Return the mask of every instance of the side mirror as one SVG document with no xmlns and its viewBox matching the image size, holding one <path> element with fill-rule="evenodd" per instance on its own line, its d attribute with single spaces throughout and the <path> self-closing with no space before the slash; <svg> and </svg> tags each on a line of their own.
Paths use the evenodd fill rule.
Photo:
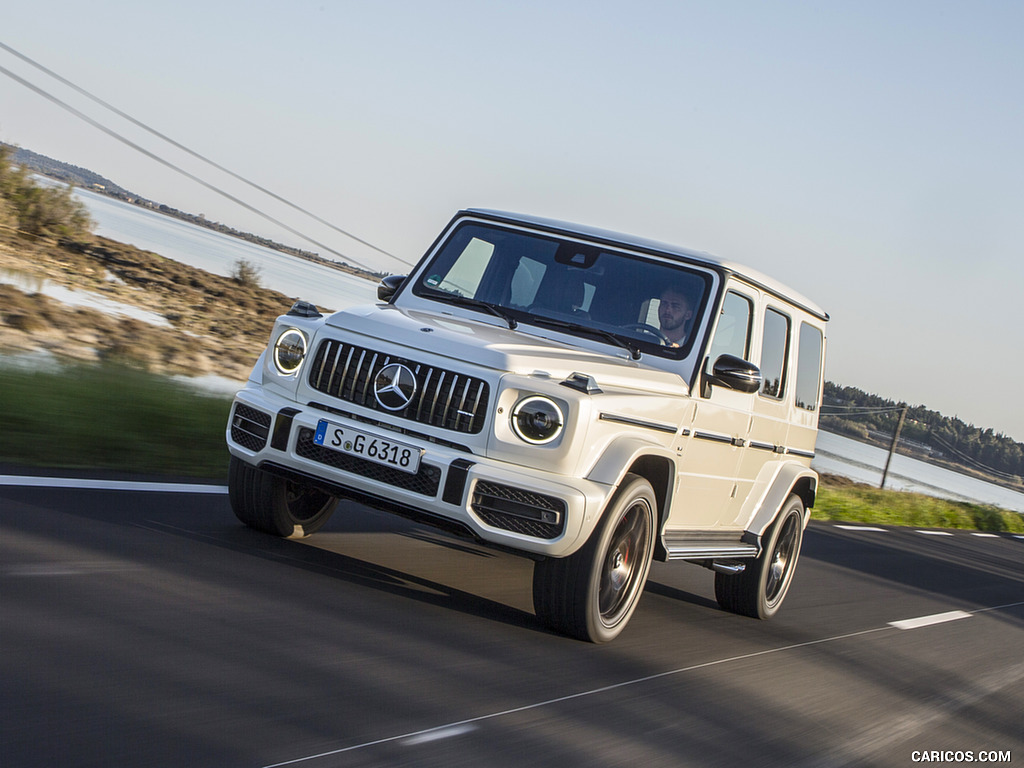
<svg viewBox="0 0 1024 768">
<path fill-rule="evenodd" d="M 406 275 L 388 275 L 381 280 L 377 288 L 377 296 L 378 300 L 388 302 L 395 295 L 404 282 L 407 277 Z"/>
<path fill-rule="evenodd" d="M 763 381 L 762 374 L 757 366 L 734 355 L 723 354 L 714 361 L 711 374 L 705 374 L 705 381 L 709 384 L 724 386 L 731 389 L 745 393 L 752 393 L 759 390 Z"/>
</svg>

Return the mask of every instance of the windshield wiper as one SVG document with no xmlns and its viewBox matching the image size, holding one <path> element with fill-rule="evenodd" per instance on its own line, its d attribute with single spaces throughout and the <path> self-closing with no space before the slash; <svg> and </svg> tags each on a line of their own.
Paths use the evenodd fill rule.
<svg viewBox="0 0 1024 768">
<path fill-rule="evenodd" d="M 441 292 L 430 294 L 439 300 L 473 309 L 478 309 L 491 314 L 501 319 L 507 323 L 509 329 L 513 330 L 517 328 L 519 322 L 509 314 L 492 304 L 477 299 Z"/>
<path fill-rule="evenodd" d="M 640 347 L 629 343 L 620 337 L 605 330 L 568 321 L 560 320 L 543 316 L 534 315 L 528 320 L 533 324 L 594 335 L 628 351 L 634 360 L 638 360 L 642 357 Z"/>
</svg>

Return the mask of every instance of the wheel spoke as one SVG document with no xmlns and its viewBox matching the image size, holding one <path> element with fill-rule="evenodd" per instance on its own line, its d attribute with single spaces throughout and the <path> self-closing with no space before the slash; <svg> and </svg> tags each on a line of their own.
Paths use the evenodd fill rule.
<svg viewBox="0 0 1024 768">
<path fill-rule="evenodd" d="M 787 578 L 794 548 L 797 537 L 796 518 L 789 518 L 777 541 L 768 566 L 769 570 L 765 587 L 765 595 L 768 601 L 774 600 L 784 585 Z"/>
<path fill-rule="evenodd" d="M 612 537 L 604 563 L 600 583 L 598 600 L 600 613 L 603 618 L 612 619 L 629 600 L 636 588 L 641 567 L 636 554 L 644 551 L 649 534 L 648 511 L 646 506 L 639 502 L 629 508 L 622 516 Z"/>
</svg>

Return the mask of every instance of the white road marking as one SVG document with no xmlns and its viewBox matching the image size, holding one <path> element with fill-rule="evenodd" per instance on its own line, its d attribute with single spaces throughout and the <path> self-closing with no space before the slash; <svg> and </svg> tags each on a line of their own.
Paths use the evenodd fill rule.
<svg viewBox="0 0 1024 768">
<path fill-rule="evenodd" d="M 228 494 L 227 486 L 208 484 L 195 484 L 131 481 L 103 480 L 97 479 L 0 475 L 0 486 L 35 487 L 136 491 L 172 493 L 189 493 Z"/>
<path fill-rule="evenodd" d="M 129 563 L 96 561 L 96 562 L 53 562 L 10 564 L 0 567 L 0 575 L 15 577 L 49 577 L 117 573 L 128 571 L 140 570 L 140 567 Z"/>
<path fill-rule="evenodd" d="M 972 536 L 987 538 L 1000 538 L 998 534 L 993 533 L 981 532 L 972 532 Z"/>
<path fill-rule="evenodd" d="M 454 737 L 468 733 L 476 730 L 476 726 L 467 724 L 458 726 L 442 727 L 432 731 L 428 731 L 408 738 L 400 742 L 402 744 L 406 746 L 415 746 L 417 745 Z"/>
<path fill-rule="evenodd" d="M 945 531 L 922 530 L 918 530 L 917 532 L 924 535 L 941 536 L 952 536 L 953 534 L 949 532 Z"/>
<path fill-rule="evenodd" d="M 970 618 L 972 614 L 962 611 L 957 610 L 938 614 L 897 621 L 889 622 L 888 625 L 901 630 L 909 630 L 962 619 L 966 618 Z"/>
<path fill-rule="evenodd" d="M 887 532 L 887 529 L 878 527 L 836 524 L 834 527 L 850 531 L 859 531 L 882 532 Z"/>
</svg>

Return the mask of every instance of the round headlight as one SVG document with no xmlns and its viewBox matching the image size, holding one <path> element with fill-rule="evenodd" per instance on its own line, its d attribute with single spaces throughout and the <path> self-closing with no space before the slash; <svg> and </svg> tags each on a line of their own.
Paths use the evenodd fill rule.
<svg viewBox="0 0 1024 768">
<path fill-rule="evenodd" d="M 307 345 L 305 337 L 301 332 L 295 329 L 289 329 L 279 336 L 274 346 L 273 355 L 274 362 L 277 368 L 282 374 L 289 375 L 295 373 L 301 365 L 307 350 Z"/>
<path fill-rule="evenodd" d="M 532 444 L 546 444 L 556 439 L 563 429 L 563 414 L 554 401 L 544 396 L 534 395 L 521 399 L 511 411 L 511 426 L 516 435 L 523 440 Z"/>
</svg>

